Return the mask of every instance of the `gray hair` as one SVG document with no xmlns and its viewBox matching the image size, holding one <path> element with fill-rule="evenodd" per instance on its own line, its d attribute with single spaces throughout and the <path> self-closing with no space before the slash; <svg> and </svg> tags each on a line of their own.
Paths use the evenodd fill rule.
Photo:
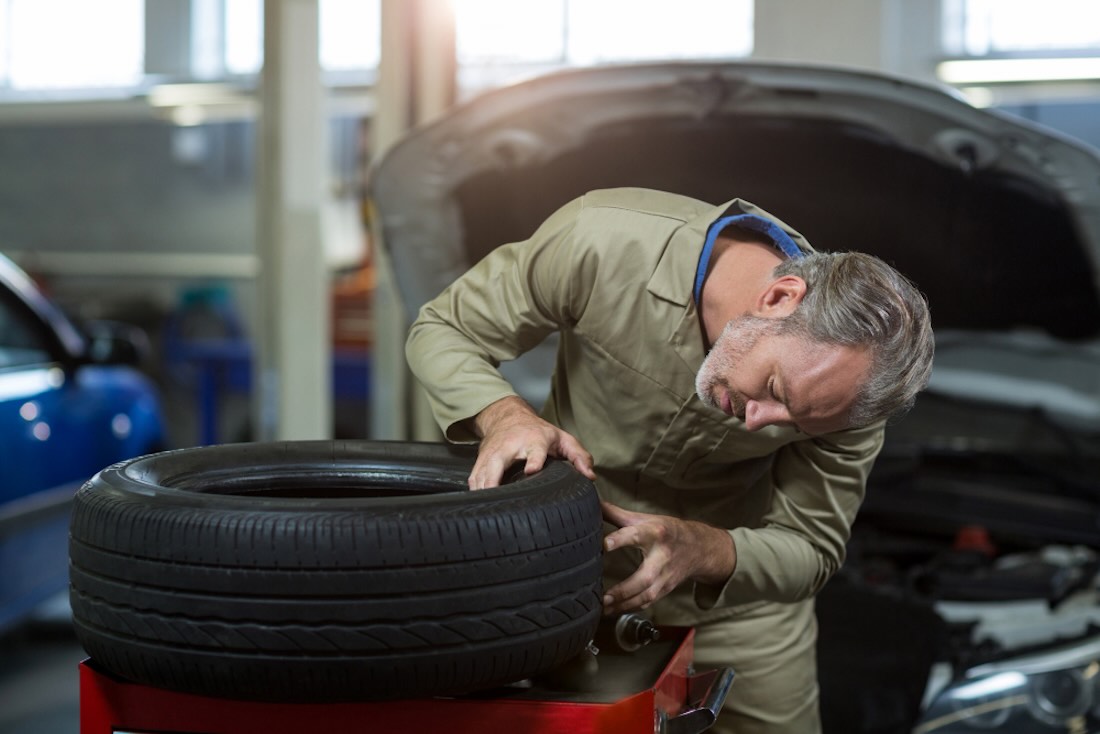
<svg viewBox="0 0 1100 734">
<path fill-rule="evenodd" d="M 808 290 L 798 308 L 784 320 L 783 331 L 809 337 L 821 343 L 870 348 L 871 373 L 859 393 L 849 415 L 849 426 L 864 426 L 903 414 L 911 408 L 918 392 L 927 386 L 932 366 L 934 343 L 927 300 L 914 284 L 881 259 L 864 253 L 838 252 L 834 253 L 810 253 L 801 258 L 787 259 L 773 270 L 774 277 L 793 275 L 805 280 Z"/>
</svg>

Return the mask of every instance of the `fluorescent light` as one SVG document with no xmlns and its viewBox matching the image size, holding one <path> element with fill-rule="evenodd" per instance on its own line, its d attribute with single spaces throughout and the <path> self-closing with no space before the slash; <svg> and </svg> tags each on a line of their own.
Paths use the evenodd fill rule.
<svg viewBox="0 0 1100 734">
<path fill-rule="evenodd" d="M 950 84 L 972 84 L 1006 82 L 1051 81 L 1100 79 L 1100 57 L 1032 58 L 955 60 L 942 62 L 937 66 L 937 75 L 943 81 Z"/>
<path fill-rule="evenodd" d="M 155 107 L 174 107 L 186 105 L 205 104 L 215 104 L 240 101 L 245 95 L 239 90 L 227 84 L 215 83 L 169 83 L 156 85 L 149 90 L 147 96 L 148 103 Z"/>
</svg>

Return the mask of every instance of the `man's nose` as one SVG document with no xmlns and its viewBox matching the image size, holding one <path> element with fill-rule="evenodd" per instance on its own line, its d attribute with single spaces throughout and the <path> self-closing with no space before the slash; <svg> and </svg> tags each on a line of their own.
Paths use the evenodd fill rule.
<svg viewBox="0 0 1100 734">
<path fill-rule="evenodd" d="M 755 431 L 767 426 L 781 421 L 785 419 L 782 409 L 777 406 L 770 406 L 764 403 L 753 400 L 746 401 L 745 414 L 745 421 L 746 428 L 750 431 Z"/>
<path fill-rule="evenodd" d="M 745 411 L 745 426 L 750 431 L 754 431 L 758 430 L 767 424 L 763 422 L 765 412 L 762 404 L 754 400 L 750 400 L 746 402 Z"/>
</svg>

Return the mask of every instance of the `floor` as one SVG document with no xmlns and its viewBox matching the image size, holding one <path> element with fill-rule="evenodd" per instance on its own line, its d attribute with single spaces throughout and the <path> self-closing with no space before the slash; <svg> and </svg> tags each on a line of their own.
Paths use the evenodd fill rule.
<svg viewBox="0 0 1100 734">
<path fill-rule="evenodd" d="M 77 665 L 85 656 L 71 631 L 67 599 L 63 596 L 50 602 L 30 621 L 16 630 L 0 637 L 0 734 L 77 734 L 79 730 L 79 713 Z"/>
</svg>

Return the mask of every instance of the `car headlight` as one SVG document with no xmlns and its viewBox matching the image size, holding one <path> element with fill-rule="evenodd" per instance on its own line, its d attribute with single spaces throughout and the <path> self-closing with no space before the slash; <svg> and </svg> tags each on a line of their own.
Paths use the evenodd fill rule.
<svg viewBox="0 0 1100 734">
<path fill-rule="evenodd" d="M 913 734 L 953 734 L 978 730 L 1008 730 L 1016 734 L 1025 734 L 1056 731 L 1089 734 L 1100 732 L 1100 635 L 1032 654 L 972 668 L 942 691 L 925 711 Z"/>
</svg>

